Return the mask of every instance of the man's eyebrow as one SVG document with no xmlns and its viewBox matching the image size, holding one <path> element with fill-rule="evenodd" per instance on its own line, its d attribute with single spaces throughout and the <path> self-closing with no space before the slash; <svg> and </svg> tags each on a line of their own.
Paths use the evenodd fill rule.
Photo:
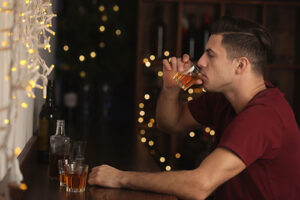
<svg viewBox="0 0 300 200">
<path fill-rule="evenodd" d="M 213 50 L 209 48 L 205 50 L 207 53 L 212 53 L 216 54 L 217 53 L 213 51 Z"/>
</svg>

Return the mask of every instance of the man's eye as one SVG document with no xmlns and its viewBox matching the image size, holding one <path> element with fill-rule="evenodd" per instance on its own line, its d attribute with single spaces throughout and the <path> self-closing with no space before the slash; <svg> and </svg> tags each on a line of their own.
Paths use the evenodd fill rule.
<svg viewBox="0 0 300 200">
<path fill-rule="evenodd" d="M 213 55 L 209 53 L 207 53 L 208 57 L 213 57 Z"/>
</svg>

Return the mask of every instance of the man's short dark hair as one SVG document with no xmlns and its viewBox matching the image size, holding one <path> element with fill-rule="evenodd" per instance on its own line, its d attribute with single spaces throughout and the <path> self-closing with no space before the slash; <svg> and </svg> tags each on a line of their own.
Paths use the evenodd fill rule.
<svg viewBox="0 0 300 200">
<path fill-rule="evenodd" d="M 254 65 L 254 69 L 258 72 L 262 74 L 263 68 L 267 63 L 271 62 L 273 58 L 272 49 L 272 38 L 269 32 L 262 26 L 257 23 L 247 19 L 243 19 L 234 17 L 229 17 L 225 16 L 219 20 L 214 23 L 211 30 L 211 34 L 221 34 L 223 37 L 222 44 L 226 50 L 228 58 L 231 59 L 237 58 L 242 56 L 247 57 L 251 64 Z"/>
</svg>

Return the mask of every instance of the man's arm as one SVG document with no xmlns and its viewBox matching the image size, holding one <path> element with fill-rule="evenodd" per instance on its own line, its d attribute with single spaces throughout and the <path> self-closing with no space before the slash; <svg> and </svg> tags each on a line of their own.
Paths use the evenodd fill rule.
<svg viewBox="0 0 300 200">
<path fill-rule="evenodd" d="M 156 110 L 156 116 L 157 124 L 158 128 L 167 132 L 172 133 L 179 133 L 188 130 L 199 128 L 201 127 L 200 123 L 197 122 L 191 114 L 189 109 L 188 107 L 188 103 L 182 103 L 178 101 L 178 97 L 174 96 L 171 92 L 171 94 L 166 91 L 161 91 L 160 96 L 157 103 Z"/>
<path fill-rule="evenodd" d="M 190 199 L 201 200 L 206 198 L 220 185 L 226 181 L 240 173 L 246 167 L 242 160 L 235 154 L 229 150 L 224 148 L 217 148 L 203 161 L 199 167 L 193 170 L 189 170 L 165 172 L 154 173 L 122 171 L 112 167 L 105 165 L 93 168 L 89 176 L 88 183 L 92 185 L 97 185 L 115 188 L 128 188 L 140 190 L 146 190 L 161 193 L 173 194 L 183 199 Z"/>
<path fill-rule="evenodd" d="M 194 119 L 190 113 L 188 108 L 187 103 L 183 103 L 179 101 L 179 94 L 181 90 L 173 79 L 173 76 L 178 72 L 180 72 L 187 68 L 191 67 L 190 66 L 189 56 L 185 54 L 182 59 L 173 57 L 172 56 L 170 64 L 165 58 L 163 61 L 163 74 L 164 72 L 163 81 L 163 86 L 159 97 L 157 103 L 156 110 L 156 114 L 157 124 L 159 128 L 168 132 L 177 133 L 186 130 L 200 127 L 200 124 Z"/>
</svg>

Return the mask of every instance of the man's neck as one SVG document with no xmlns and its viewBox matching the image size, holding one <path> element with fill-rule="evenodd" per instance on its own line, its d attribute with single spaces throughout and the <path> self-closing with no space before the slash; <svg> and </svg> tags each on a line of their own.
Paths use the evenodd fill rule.
<svg viewBox="0 0 300 200">
<path fill-rule="evenodd" d="M 240 112 L 246 107 L 249 102 L 255 95 L 261 91 L 266 89 L 266 86 L 264 81 L 262 78 L 254 81 L 244 81 L 239 83 L 236 87 L 224 92 L 224 94 L 228 101 L 230 102 L 234 109 L 236 113 Z"/>
</svg>

